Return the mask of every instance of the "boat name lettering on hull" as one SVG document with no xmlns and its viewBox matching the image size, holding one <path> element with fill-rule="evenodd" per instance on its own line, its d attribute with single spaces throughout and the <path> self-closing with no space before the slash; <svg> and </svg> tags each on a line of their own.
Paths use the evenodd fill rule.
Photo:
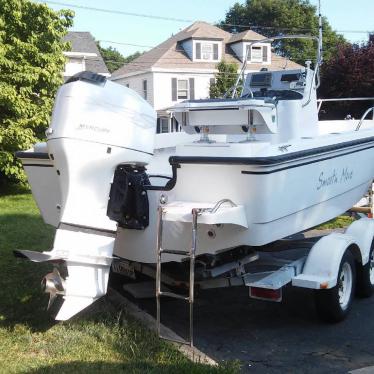
<svg viewBox="0 0 374 374">
<path fill-rule="evenodd" d="M 332 173 L 326 176 L 324 172 L 321 172 L 318 179 L 317 190 L 319 190 L 322 188 L 337 184 L 344 183 L 351 180 L 353 176 L 353 171 L 348 169 L 349 168 L 345 167 L 339 172 L 334 169 Z"/>
</svg>

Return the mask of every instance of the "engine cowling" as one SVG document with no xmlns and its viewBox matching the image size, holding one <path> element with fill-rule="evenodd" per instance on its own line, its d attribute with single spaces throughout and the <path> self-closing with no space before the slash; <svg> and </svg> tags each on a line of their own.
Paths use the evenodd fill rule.
<svg viewBox="0 0 374 374">
<path fill-rule="evenodd" d="M 65 300 L 56 317 L 57 320 L 67 320 L 106 293 L 117 225 L 115 221 L 108 219 L 107 210 L 111 184 L 117 166 L 123 164 L 129 167 L 142 168 L 149 162 L 153 154 L 156 125 L 156 114 L 152 107 L 135 92 L 121 85 L 113 83 L 94 73 L 83 72 L 68 80 L 58 91 L 54 107 L 51 125 L 47 132 L 47 145 L 48 153 L 58 177 L 58 183 L 61 193 L 61 212 L 52 252 L 17 251 L 16 256 L 25 257 L 34 262 L 53 262 L 64 268 L 65 278 L 56 270 L 47 275 L 43 282 L 44 290 L 51 295 L 50 304 L 60 294 Z"/>
<path fill-rule="evenodd" d="M 95 228 L 114 230 L 117 224 L 107 217 L 106 213 L 111 181 L 118 164 L 146 165 L 152 157 L 155 137 L 156 113 L 151 106 L 134 91 L 123 86 L 109 81 L 102 77 L 85 72 L 74 77 L 60 88 L 57 94 L 50 128 L 47 131 L 47 145 L 50 156 L 54 161 L 54 165 L 59 176 L 62 196 L 61 207 L 61 222 Z"/>
</svg>

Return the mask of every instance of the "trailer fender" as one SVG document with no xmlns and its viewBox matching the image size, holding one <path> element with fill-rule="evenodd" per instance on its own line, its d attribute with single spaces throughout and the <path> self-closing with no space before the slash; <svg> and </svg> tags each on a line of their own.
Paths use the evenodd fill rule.
<svg viewBox="0 0 374 374">
<path fill-rule="evenodd" d="M 332 233 L 321 238 L 311 249 L 305 262 L 302 273 L 292 279 L 292 285 L 298 287 L 317 289 L 329 289 L 334 287 L 337 283 L 337 278 L 341 261 L 342 258 L 347 248 L 351 248 L 355 257 L 356 257 L 359 252 L 358 246 L 353 236 L 347 234 L 337 233 Z"/>
<path fill-rule="evenodd" d="M 352 236 L 355 240 L 358 245 L 360 252 L 360 259 L 355 256 L 357 261 L 358 261 L 364 265 L 369 261 L 369 257 L 374 235 L 374 220 L 367 218 L 362 218 L 353 222 L 347 229 L 345 234 Z"/>
</svg>

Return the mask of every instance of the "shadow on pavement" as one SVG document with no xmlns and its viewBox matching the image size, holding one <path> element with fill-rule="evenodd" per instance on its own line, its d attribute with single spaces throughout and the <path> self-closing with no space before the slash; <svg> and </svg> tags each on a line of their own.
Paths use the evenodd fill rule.
<svg viewBox="0 0 374 374">
<path fill-rule="evenodd" d="M 196 347 L 218 361 L 239 359 L 243 364 L 243 372 L 260 373 L 346 373 L 350 370 L 374 364 L 374 341 L 373 337 L 374 323 L 372 316 L 374 305 L 374 299 L 356 300 L 348 319 L 338 324 L 327 324 L 319 320 L 315 312 L 313 291 L 289 287 L 285 289 L 283 303 L 273 303 L 249 299 L 247 288 L 241 287 L 228 289 L 218 289 L 201 292 L 195 308 L 195 342 Z M 174 300 L 163 300 L 162 305 L 162 323 L 171 328 L 181 336 L 186 336 L 188 325 L 188 312 L 185 304 Z M 154 316 L 156 308 L 154 300 L 144 300 L 137 303 Z"/>
</svg>

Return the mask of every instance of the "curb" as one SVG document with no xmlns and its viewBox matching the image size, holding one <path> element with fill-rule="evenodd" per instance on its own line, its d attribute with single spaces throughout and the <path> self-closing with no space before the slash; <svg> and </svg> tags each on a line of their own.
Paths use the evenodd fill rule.
<svg viewBox="0 0 374 374">
<path fill-rule="evenodd" d="M 366 367 L 358 369 L 356 369 L 351 371 L 350 370 L 348 374 L 373 374 L 374 372 L 374 366 L 368 366 L 370 367 Z"/>
<path fill-rule="evenodd" d="M 116 307 L 124 310 L 137 320 L 141 322 L 148 329 L 156 333 L 156 321 L 154 317 L 140 308 L 122 295 L 117 291 L 111 288 L 108 288 L 107 299 Z M 213 359 L 195 347 L 191 347 L 187 345 L 178 343 L 171 341 L 170 343 L 180 352 L 192 362 L 205 364 L 213 366 L 218 366 L 218 363 Z M 183 339 L 173 331 L 167 327 L 161 324 L 162 335 L 169 339 L 182 341 Z"/>
</svg>

